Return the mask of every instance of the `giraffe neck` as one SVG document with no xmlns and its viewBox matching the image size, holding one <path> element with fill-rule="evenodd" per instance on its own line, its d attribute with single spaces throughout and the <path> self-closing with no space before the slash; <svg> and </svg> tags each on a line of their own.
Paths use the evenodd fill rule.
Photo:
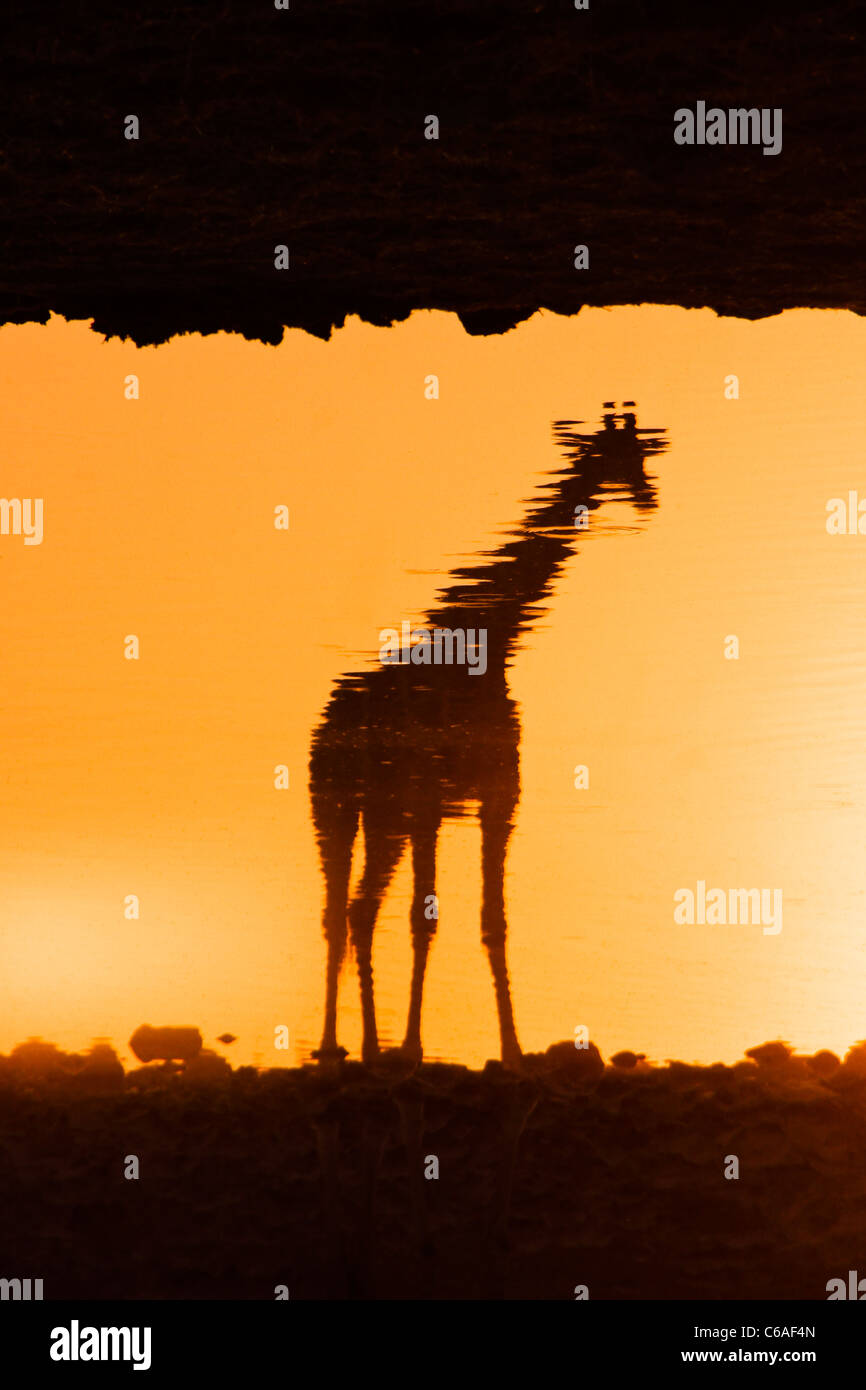
<svg viewBox="0 0 866 1390">
<path fill-rule="evenodd" d="M 549 594 L 554 580 L 582 532 L 575 523 L 583 523 L 600 502 L 594 494 L 598 480 L 571 472 L 558 477 L 548 496 L 534 503 L 511 538 L 489 554 L 484 562 L 454 570 L 455 582 L 441 592 L 439 601 L 426 615 L 427 626 L 455 630 L 486 631 L 487 671 L 504 670 L 519 637 L 540 616 L 542 603 Z"/>
</svg>

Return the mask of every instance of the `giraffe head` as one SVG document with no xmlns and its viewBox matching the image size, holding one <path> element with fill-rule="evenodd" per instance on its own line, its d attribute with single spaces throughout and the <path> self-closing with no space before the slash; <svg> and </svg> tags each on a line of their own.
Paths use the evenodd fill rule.
<svg viewBox="0 0 866 1390">
<path fill-rule="evenodd" d="M 611 400 L 603 402 L 603 422 L 605 431 L 612 432 L 617 430 L 632 435 L 636 433 L 636 416 L 634 412 L 637 403 L 631 399 L 621 402 L 622 410 L 616 413 L 617 402 Z"/>
</svg>

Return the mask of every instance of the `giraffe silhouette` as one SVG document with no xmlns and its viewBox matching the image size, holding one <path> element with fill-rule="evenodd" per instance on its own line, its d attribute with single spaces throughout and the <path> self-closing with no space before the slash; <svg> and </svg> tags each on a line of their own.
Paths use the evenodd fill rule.
<svg viewBox="0 0 866 1390">
<path fill-rule="evenodd" d="M 374 998 L 372 952 L 374 929 L 385 892 L 407 846 L 412 848 L 413 891 L 410 912 L 413 964 L 406 1032 L 397 1054 L 411 1065 L 422 1060 L 421 1017 L 426 964 L 437 923 L 436 868 L 437 836 L 444 820 L 465 818 L 476 808 L 481 828 L 481 939 L 489 959 L 497 1006 L 502 1062 L 519 1069 L 522 1055 L 514 1020 L 506 958 L 505 861 L 520 790 L 518 709 L 507 688 L 507 670 L 522 634 L 539 617 L 554 581 L 588 524 L 590 513 L 613 495 L 628 498 L 640 512 L 656 506 L 654 485 L 644 471 L 645 459 L 666 447 L 662 429 L 638 429 L 635 412 L 605 401 L 601 428 L 587 434 L 576 431 L 581 421 L 555 421 L 553 434 L 565 453 L 567 466 L 556 471 L 529 505 L 523 523 L 497 549 L 483 553 L 483 562 L 452 571 L 451 582 L 415 629 L 465 634 L 477 664 L 433 664 L 429 642 L 417 641 L 396 661 L 339 677 L 311 741 L 310 774 L 312 811 L 325 882 L 323 928 L 327 946 L 326 991 L 322 1044 L 314 1055 L 324 1062 L 347 1055 L 336 1039 L 339 976 L 349 937 L 357 959 L 362 1013 L 362 1060 L 372 1066 L 380 1057 Z M 349 896 L 353 849 L 359 825 L 363 826 L 365 853 L 363 872 L 351 902 Z"/>
</svg>

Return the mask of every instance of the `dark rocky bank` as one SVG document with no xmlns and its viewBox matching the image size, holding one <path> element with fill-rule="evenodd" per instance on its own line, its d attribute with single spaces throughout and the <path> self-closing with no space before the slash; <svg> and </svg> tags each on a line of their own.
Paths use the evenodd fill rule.
<svg viewBox="0 0 866 1390">
<path fill-rule="evenodd" d="M 43 1278 L 45 1299 L 272 1299 L 279 1284 L 295 1299 L 572 1299 L 581 1284 L 593 1299 L 827 1299 L 827 1282 L 863 1266 L 866 1232 L 866 1044 L 853 1049 L 842 1063 L 830 1053 L 797 1059 L 783 1043 L 765 1044 L 736 1066 L 650 1065 L 624 1053 L 605 1065 L 598 1053 L 563 1043 L 528 1059 L 520 1077 L 491 1062 L 483 1072 L 425 1062 L 413 1075 L 392 1056 L 375 1072 L 357 1063 L 256 1072 L 203 1052 L 182 1070 L 157 1063 L 126 1073 L 106 1044 L 80 1057 L 31 1041 L 0 1060 L 0 1190 L 5 1194 L 0 1263 L 4 1276 Z M 130 1154 L 139 1158 L 138 1180 L 123 1177 Z M 740 1160 L 737 1180 L 724 1177 L 731 1154 Z M 439 1179 L 423 1177 L 432 1155 L 439 1160 Z"/>
<path fill-rule="evenodd" d="M 500 333 L 540 308 L 571 314 L 585 304 L 673 303 L 753 318 L 796 306 L 866 309 L 862 251 L 866 173 L 862 133 L 863 51 L 855 3 L 778 0 L 710 6 L 671 0 L 593 0 L 585 12 L 568 0 L 400 0 L 291 0 L 290 10 L 230 0 L 207 6 L 158 0 L 135 13 L 105 0 L 17 7 L 8 17 L 0 111 L 1 247 L 0 322 L 45 321 L 50 312 L 93 320 L 97 332 L 155 344 L 179 332 L 230 330 L 274 343 L 290 325 L 324 336 L 351 313 L 383 325 L 421 308 L 457 311 L 470 333 Z M 719 106 L 783 108 L 783 152 L 765 157 L 760 147 L 686 148 L 673 144 L 673 112 L 700 99 Z M 442 122 L 439 141 L 424 139 L 424 117 L 432 113 Z M 274 269 L 274 246 L 290 247 L 290 270 Z M 572 267 L 577 243 L 590 248 L 590 269 Z M 140 140 L 123 138 L 128 113 L 140 117 Z"/>
</svg>

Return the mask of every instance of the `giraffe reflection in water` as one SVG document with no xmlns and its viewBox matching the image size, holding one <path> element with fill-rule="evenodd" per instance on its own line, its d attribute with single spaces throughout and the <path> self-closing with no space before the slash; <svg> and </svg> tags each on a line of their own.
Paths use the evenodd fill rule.
<svg viewBox="0 0 866 1390">
<path fill-rule="evenodd" d="M 363 1035 L 362 1059 L 371 1066 L 379 1059 L 372 962 L 374 928 L 388 885 L 408 845 L 412 848 L 413 888 L 410 916 L 414 964 L 405 1037 L 397 1052 L 410 1066 L 422 1060 L 421 1019 L 425 970 L 438 916 L 436 880 L 437 836 L 443 821 L 478 814 L 481 830 L 481 938 L 492 970 L 503 1063 L 519 1069 L 522 1056 L 513 1014 L 506 960 L 505 860 L 520 792 L 518 708 L 508 691 L 507 671 L 523 635 L 540 616 L 556 578 L 587 528 L 591 512 L 613 497 L 628 499 L 642 513 L 655 508 L 655 490 L 643 468 L 647 458 L 666 447 L 662 429 L 638 427 L 634 411 L 605 401 L 601 429 L 581 434 L 578 421 L 556 421 L 553 434 L 565 454 L 566 466 L 550 475 L 510 538 L 473 565 L 454 569 L 449 585 L 416 628 L 486 632 L 486 664 L 425 664 L 408 659 L 339 678 L 313 737 L 310 764 L 312 810 L 326 886 L 323 924 L 327 945 L 325 1018 L 321 1047 L 315 1055 L 324 1061 L 346 1055 L 337 1038 L 338 984 L 348 936 L 356 956 L 360 985 Z M 363 873 L 350 903 L 349 896 L 353 849 L 360 824 L 363 828 L 365 855 Z"/>
</svg>

